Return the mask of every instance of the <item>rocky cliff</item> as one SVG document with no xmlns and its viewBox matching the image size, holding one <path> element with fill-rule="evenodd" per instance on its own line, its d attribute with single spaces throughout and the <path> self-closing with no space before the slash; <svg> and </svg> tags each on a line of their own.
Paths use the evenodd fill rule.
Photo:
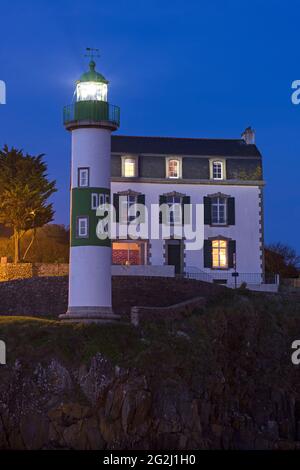
<svg viewBox="0 0 300 470">
<path fill-rule="evenodd" d="M 21 317 L 0 317 L 0 338 L 7 343 L 7 366 L 0 366 L 0 448 L 5 449 L 213 449 L 257 449 L 300 448 L 300 368 L 291 363 L 291 342 L 300 336 L 300 309 L 299 302 L 278 296 L 229 292 L 182 320 L 145 323 L 138 328 L 128 325 L 64 325 L 53 320 Z"/>
</svg>

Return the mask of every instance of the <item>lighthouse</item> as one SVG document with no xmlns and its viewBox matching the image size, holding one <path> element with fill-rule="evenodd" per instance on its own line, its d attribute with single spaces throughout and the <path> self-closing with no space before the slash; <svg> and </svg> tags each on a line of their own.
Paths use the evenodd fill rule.
<svg viewBox="0 0 300 470">
<path fill-rule="evenodd" d="M 96 64 L 92 57 L 89 66 L 89 71 L 83 74 L 76 83 L 75 100 L 72 104 L 64 108 L 64 126 L 71 134 L 72 147 L 71 158 L 70 252 L 69 290 L 68 311 L 59 317 L 64 320 L 88 322 L 105 322 L 118 320 L 119 316 L 113 313 L 112 308 L 111 269 L 111 243 L 109 239 L 98 239 L 96 230 L 99 219 L 97 215 L 97 209 L 101 204 L 110 203 L 111 142 L 111 133 L 119 127 L 120 117 L 120 108 L 108 103 L 108 82 L 103 75 L 96 71 Z"/>
</svg>

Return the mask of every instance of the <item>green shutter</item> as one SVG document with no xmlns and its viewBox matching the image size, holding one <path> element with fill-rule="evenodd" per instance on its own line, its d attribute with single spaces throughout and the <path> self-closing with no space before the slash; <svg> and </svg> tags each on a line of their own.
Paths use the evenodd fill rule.
<svg viewBox="0 0 300 470">
<path fill-rule="evenodd" d="M 211 212 L 211 198 L 209 197 L 204 197 L 204 224 L 207 225 L 211 225 L 212 221 Z"/>
<path fill-rule="evenodd" d="M 145 195 L 143 194 L 137 196 L 137 203 L 140 204 L 144 205 L 145 207 Z M 138 215 L 142 216 L 140 218 L 140 222 L 143 223 L 145 222 L 145 211 L 143 211 Z"/>
<path fill-rule="evenodd" d="M 188 225 L 191 221 L 191 211 L 190 213 L 191 208 L 189 207 L 184 208 L 184 205 L 189 205 L 190 203 L 190 196 L 183 196 L 182 201 L 182 224 L 187 223 Z M 186 217 L 186 221 L 185 219 Z"/>
<path fill-rule="evenodd" d="M 117 224 L 119 221 L 119 194 L 113 194 L 113 203 L 115 211 L 115 220 L 114 220 Z"/>
<path fill-rule="evenodd" d="M 230 240 L 228 246 L 228 267 L 230 268 L 234 268 L 234 254 L 236 254 L 236 241 L 234 240 Z"/>
<path fill-rule="evenodd" d="M 228 213 L 227 220 L 228 225 L 235 225 L 235 198 L 233 197 L 229 197 L 227 200 L 227 209 Z"/>
<path fill-rule="evenodd" d="M 204 245 L 203 249 L 204 255 L 204 267 L 207 268 L 211 268 L 212 266 L 212 241 L 210 240 L 204 240 Z"/>
<path fill-rule="evenodd" d="M 159 198 L 159 206 L 162 206 L 160 205 L 165 204 L 167 199 L 165 195 L 160 195 Z M 159 215 L 159 224 L 162 224 L 162 213 L 160 210 Z"/>
</svg>

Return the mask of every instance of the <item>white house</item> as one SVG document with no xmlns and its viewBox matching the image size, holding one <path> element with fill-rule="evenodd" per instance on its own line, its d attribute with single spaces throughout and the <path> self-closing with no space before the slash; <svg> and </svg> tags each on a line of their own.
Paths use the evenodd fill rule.
<svg viewBox="0 0 300 470">
<path fill-rule="evenodd" d="M 176 273 L 211 281 L 226 283 L 234 283 L 233 272 L 238 272 L 238 283 L 245 281 L 252 284 L 261 284 L 264 280 L 263 229 L 263 198 L 262 157 L 254 142 L 254 131 L 248 127 L 240 139 L 211 139 L 125 136 L 116 135 L 112 136 L 111 176 L 111 190 L 115 207 L 119 207 L 118 200 L 121 196 L 127 198 L 127 207 L 142 201 L 150 211 L 151 204 L 203 204 L 203 218 L 198 229 L 204 231 L 204 245 L 198 250 L 189 250 L 185 240 L 166 239 L 114 240 L 112 244 L 112 265 L 126 265 L 125 269 L 113 268 L 113 273 L 155 273 L 163 275 L 170 275 L 170 265 L 174 267 Z"/>
</svg>

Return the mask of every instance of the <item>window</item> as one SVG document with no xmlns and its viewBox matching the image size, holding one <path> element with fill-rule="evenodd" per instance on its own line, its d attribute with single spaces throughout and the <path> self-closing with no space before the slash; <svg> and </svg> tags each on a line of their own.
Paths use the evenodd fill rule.
<svg viewBox="0 0 300 470">
<path fill-rule="evenodd" d="M 223 197 L 214 197 L 212 198 L 211 199 L 211 212 L 212 210 L 211 216 L 212 218 L 211 223 L 215 225 L 219 225 L 226 224 L 227 222 L 227 198 Z"/>
<path fill-rule="evenodd" d="M 105 204 L 105 203 L 109 204 L 109 194 L 104 194 L 92 193 L 91 196 L 91 209 L 95 210 L 101 205 Z"/>
<path fill-rule="evenodd" d="M 135 177 L 136 175 L 136 159 L 134 158 L 129 158 L 125 157 L 123 161 L 123 176 L 128 177 Z"/>
<path fill-rule="evenodd" d="M 88 217 L 78 217 L 77 220 L 77 237 L 80 238 L 88 238 Z"/>
<path fill-rule="evenodd" d="M 91 196 L 91 207 L 94 211 L 95 210 L 98 208 L 99 204 L 99 195 L 96 193 L 92 193 Z"/>
<path fill-rule="evenodd" d="M 78 187 L 88 187 L 89 185 L 89 168 L 78 168 Z"/>
<path fill-rule="evenodd" d="M 136 219 L 136 211 L 135 206 L 137 203 L 137 197 L 136 195 L 128 194 L 129 195 L 124 195 L 120 196 L 121 208 L 120 214 L 121 218 L 121 222 L 126 223 L 127 221 L 129 222 Z"/>
<path fill-rule="evenodd" d="M 168 205 L 167 222 L 168 223 L 172 225 L 177 224 L 181 224 L 182 222 L 182 198 L 179 196 L 167 196 L 166 199 L 166 204 Z"/>
<path fill-rule="evenodd" d="M 212 243 L 212 267 L 215 268 L 227 268 L 228 266 L 228 244 L 227 240 L 213 240 Z"/>
<path fill-rule="evenodd" d="M 218 161 L 214 161 L 212 165 L 213 165 L 213 169 L 212 174 L 213 179 L 219 180 L 223 179 L 223 162 Z"/>
<path fill-rule="evenodd" d="M 143 265 L 147 263 L 146 257 L 147 249 L 147 242 L 126 242 L 128 241 L 121 242 L 117 241 L 112 243 L 112 264 L 117 265 Z"/>
<path fill-rule="evenodd" d="M 181 160 L 177 159 L 169 158 L 171 159 L 167 159 L 167 177 L 170 178 L 177 179 L 181 177 Z"/>
</svg>

